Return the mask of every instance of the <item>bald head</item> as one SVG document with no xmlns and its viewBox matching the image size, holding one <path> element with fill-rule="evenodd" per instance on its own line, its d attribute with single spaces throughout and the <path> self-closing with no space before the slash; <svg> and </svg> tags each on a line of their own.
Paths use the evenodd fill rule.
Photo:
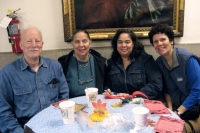
<svg viewBox="0 0 200 133">
<path fill-rule="evenodd" d="M 41 40 L 42 41 L 43 41 L 42 36 L 42 34 L 40 30 L 39 30 L 35 27 L 31 27 L 24 29 L 21 33 L 21 42 L 24 40 L 29 33 L 33 33 L 34 32 L 40 36 Z"/>
</svg>

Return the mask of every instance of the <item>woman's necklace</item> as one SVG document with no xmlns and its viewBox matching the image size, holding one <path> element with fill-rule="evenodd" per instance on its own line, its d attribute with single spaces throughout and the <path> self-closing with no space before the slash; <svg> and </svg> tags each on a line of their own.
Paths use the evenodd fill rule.
<svg viewBox="0 0 200 133">
<path fill-rule="evenodd" d="M 90 55 L 89 55 L 89 58 L 85 66 L 83 66 L 79 64 L 78 60 L 76 59 L 76 62 L 77 62 L 78 84 L 84 84 L 84 83 L 88 83 L 91 82 L 93 80 L 92 67 L 91 68 Z M 82 80 L 80 80 L 79 69 L 81 69 L 81 68 L 90 69 L 90 74 L 91 74 L 91 77 L 88 79 L 84 81 L 84 80 L 82 81 Z M 90 67 L 86 68 L 88 66 L 88 64 L 90 64 Z M 81 67 L 81 68 L 78 68 Z M 78 66 L 80 66 L 78 67 Z"/>
<path fill-rule="evenodd" d="M 79 61 L 76 59 L 78 66 L 82 68 L 86 68 L 88 66 L 90 57 L 90 53 L 88 56 L 89 57 L 88 61 L 83 63 L 84 64 L 86 65 L 81 65 Z M 75 54 L 72 55 L 75 57 Z"/>
</svg>

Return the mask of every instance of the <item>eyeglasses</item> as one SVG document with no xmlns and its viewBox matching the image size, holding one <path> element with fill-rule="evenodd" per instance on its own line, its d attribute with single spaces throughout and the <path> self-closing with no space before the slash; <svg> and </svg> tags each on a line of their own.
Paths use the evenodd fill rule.
<svg viewBox="0 0 200 133">
<path fill-rule="evenodd" d="M 91 82 L 92 80 L 93 82 L 93 75 L 91 65 L 90 59 L 89 57 L 90 70 L 90 74 L 91 74 L 90 78 L 89 78 L 85 80 L 80 80 L 79 71 L 78 70 L 79 64 L 77 60 L 76 58 L 77 63 L 77 67 L 78 79 L 78 84 L 80 85 Z"/>
<path fill-rule="evenodd" d="M 92 77 L 88 79 L 83 81 L 79 79 L 78 80 L 78 84 L 80 84 L 80 85 L 85 83 L 89 83 L 89 82 L 93 81 L 93 76 L 90 76 Z"/>
</svg>

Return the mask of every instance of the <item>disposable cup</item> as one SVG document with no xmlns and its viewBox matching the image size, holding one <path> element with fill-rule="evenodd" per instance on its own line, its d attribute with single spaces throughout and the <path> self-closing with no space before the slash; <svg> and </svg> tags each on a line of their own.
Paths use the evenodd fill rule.
<svg viewBox="0 0 200 133">
<path fill-rule="evenodd" d="M 147 119 L 148 113 L 149 113 L 149 109 L 145 107 L 134 107 L 132 110 L 134 118 L 135 126 L 135 127 L 139 128 L 140 127 L 145 127 Z"/>
<path fill-rule="evenodd" d="M 65 101 L 64 101 L 60 103 L 59 104 L 61 111 L 64 124 L 70 124 L 74 122 L 74 114 L 75 102 L 71 101 L 67 101 L 69 100 Z"/>
<path fill-rule="evenodd" d="M 86 88 L 85 91 L 87 101 L 88 107 L 92 107 L 92 102 L 96 101 L 97 99 L 98 89 L 96 88 Z"/>
</svg>

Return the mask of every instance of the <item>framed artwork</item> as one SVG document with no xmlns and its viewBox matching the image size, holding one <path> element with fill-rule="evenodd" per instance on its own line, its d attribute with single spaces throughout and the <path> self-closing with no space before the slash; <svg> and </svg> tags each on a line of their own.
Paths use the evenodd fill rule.
<svg viewBox="0 0 200 133">
<path fill-rule="evenodd" d="M 114 35 L 117 30 L 122 28 L 129 29 L 133 30 L 138 38 L 147 38 L 151 27 L 158 23 L 165 23 L 171 26 L 174 32 L 176 37 L 183 37 L 184 17 L 184 12 L 185 0 L 62 0 L 64 30 L 65 41 L 69 43 L 73 32 L 79 29 L 86 29 L 89 33 L 92 40 L 111 39 Z"/>
</svg>

